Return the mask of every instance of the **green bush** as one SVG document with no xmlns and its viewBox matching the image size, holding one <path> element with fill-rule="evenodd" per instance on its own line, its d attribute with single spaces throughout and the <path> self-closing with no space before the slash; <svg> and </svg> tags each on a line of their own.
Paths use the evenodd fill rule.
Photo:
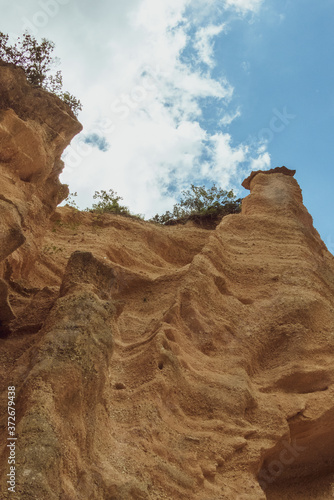
<svg viewBox="0 0 334 500">
<path fill-rule="evenodd" d="M 139 214 L 135 214 L 130 211 L 128 207 L 124 206 L 119 203 L 123 198 L 119 196 L 112 188 L 108 192 L 104 190 L 99 191 L 95 191 L 93 198 L 99 200 L 98 202 L 93 204 L 91 208 L 86 208 L 86 211 L 92 212 L 98 214 L 98 215 L 106 213 L 124 216 L 139 220 L 143 220 L 144 219 L 143 215 Z"/>
<path fill-rule="evenodd" d="M 192 220 L 207 227 L 212 228 L 226 215 L 240 213 L 242 199 L 237 199 L 232 190 L 228 191 L 222 189 L 214 185 L 208 189 L 203 186 L 197 186 L 191 185 L 190 189 L 182 192 L 182 197 L 179 203 L 175 204 L 172 212 L 168 211 L 164 214 L 160 215 L 156 215 L 149 221 L 165 225 L 178 224 L 183 224 L 190 220 Z M 119 203 L 123 198 L 116 193 L 112 188 L 108 192 L 104 190 L 96 191 L 93 197 L 97 202 L 93 204 L 91 208 L 86 208 L 86 211 L 96 214 L 99 219 L 102 214 L 114 214 L 133 218 L 143 220 L 143 216 L 139 214 L 133 214 L 127 207 Z M 66 204 L 77 209 L 79 209 L 73 198 L 77 196 L 77 193 L 70 193 L 66 199 Z"/>
<path fill-rule="evenodd" d="M 232 190 L 228 191 L 221 189 L 214 184 L 209 190 L 204 186 L 196 186 L 192 184 L 189 190 L 182 191 L 182 197 L 179 203 L 175 204 L 172 212 L 168 211 L 161 215 L 157 214 L 150 220 L 162 224 L 169 225 L 179 223 L 186 223 L 189 219 L 199 223 L 202 222 L 214 223 L 219 222 L 224 215 L 239 213 L 241 209 L 241 199 L 237 199 Z"/>
<path fill-rule="evenodd" d="M 54 43 L 44 38 L 40 44 L 34 37 L 26 32 L 18 40 L 14 45 L 9 45 L 9 36 L 0 31 L 0 60 L 21 67 L 25 72 L 28 81 L 32 86 L 42 88 L 58 96 L 70 107 L 75 115 L 82 109 L 82 105 L 80 101 L 67 91 L 62 91 L 63 84 L 61 71 L 58 71 L 54 74 L 50 74 L 52 67 L 59 61 L 51 55 L 55 47 Z"/>
<path fill-rule="evenodd" d="M 98 202 L 92 205 L 92 209 L 86 209 L 91 210 L 98 213 L 111 213 L 121 215 L 131 215 L 131 214 L 128 208 L 119 204 L 119 201 L 123 199 L 122 197 L 118 196 L 116 192 L 112 189 L 109 189 L 109 192 L 103 190 L 95 192 L 93 198 L 99 200 Z"/>
</svg>

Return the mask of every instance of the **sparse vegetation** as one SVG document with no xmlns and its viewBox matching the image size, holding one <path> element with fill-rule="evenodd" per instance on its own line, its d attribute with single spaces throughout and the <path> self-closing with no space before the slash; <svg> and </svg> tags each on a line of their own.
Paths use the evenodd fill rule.
<svg viewBox="0 0 334 500">
<path fill-rule="evenodd" d="M 46 254 L 56 254 L 60 252 L 63 252 L 64 249 L 55 245 L 47 245 L 43 248 L 43 252 Z"/>
<path fill-rule="evenodd" d="M 44 38 L 39 44 L 35 37 L 26 32 L 12 45 L 9 44 L 9 35 L 0 32 L 0 60 L 21 67 L 25 72 L 27 79 L 32 86 L 42 88 L 56 95 L 64 101 L 71 109 L 76 116 L 82 108 L 82 104 L 78 99 L 67 91 L 63 91 L 63 81 L 61 71 L 57 71 L 52 74 L 52 69 L 59 63 L 58 59 L 52 56 L 55 46 L 53 42 Z"/>
<path fill-rule="evenodd" d="M 128 207 L 124 206 L 119 203 L 123 198 L 117 195 L 117 194 L 113 189 L 109 189 L 108 193 L 106 190 L 96 191 L 92 199 L 98 200 L 98 202 L 93 204 L 91 209 L 86 209 L 98 213 L 111 213 L 121 215 L 127 215 L 127 216 L 131 215 L 130 211 Z"/>
<path fill-rule="evenodd" d="M 223 217 L 229 214 L 235 214 L 240 212 L 241 208 L 241 199 L 237 199 L 232 190 L 228 191 L 221 189 L 214 184 L 209 190 L 204 186 L 196 186 L 192 184 L 189 190 L 182 191 L 182 197 L 179 203 L 175 204 L 172 212 L 168 211 L 161 215 L 157 214 L 150 221 L 161 224 L 170 225 L 179 223 L 183 224 L 190 220 L 192 220 L 198 223 L 204 222 L 215 225 Z"/>
<path fill-rule="evenodd" d="M 120 215 L 134 218 L 139 219 L 143 219 L 143 216 L 139 214 L 134 214 L 130 211 L 128 207 L 121 205 L 120 201 L 124 199 L 116 193 L 112 188 L 108 192 L 104 190 L 99 191 L 95 191 L 93 198 L 94 199 L 98 200 L 98 202 L 93 204 L 91 208 L 85 209 L 98 215 L 106 213 Z"/>
<path fill-rule="evenodd" d="M 73 208 L 78 211 L 80 210 L 78 205 L 77 204 L 75 200 L 75 197 L 77 197 L 77 192 L 73 192 L 75 193 L 69 193 L 65 200 L 64 201 L 66 205 L 72 208 Z"/>
<path fill-rule="evenodd" d="M 172 212 L 168 211 L 161 215 L 157 214 L 148 221 L 164 225 L 184 224 L 188 221 L 192 221 L 207 228 L 214 228 L 224 216 L 231 214 L 236 214 L 240 212 L 242 199 L 236 197 L 233 190 L 226 191 L 214 184 L 210 189 L 203 186 L 196 186 L 192 184 L 190 189 L 182 191 L 180 202 L 174 205 Z M 123 198 L 116 193 L 112 188 L 107 191 L 103 190 L 95 192 L 93 199 L 97 201 L 90 207 L 85 210 L 92 213 L 94 225 L 103 225 L 102 214 L 112 214 L 134 218 L 143 220 L 144 216 L 133 214 L 128 207 L 120 203 Z M 65 201 L 67 205 L 79 210 L 74 198 L 78 193 L 70 193 Z"/>
</svg>

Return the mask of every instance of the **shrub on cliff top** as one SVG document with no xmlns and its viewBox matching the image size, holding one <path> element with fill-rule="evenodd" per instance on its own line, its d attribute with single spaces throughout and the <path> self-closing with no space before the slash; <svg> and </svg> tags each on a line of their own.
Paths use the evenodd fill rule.
<svg viewBox="0 0 334 500">
<path fill-rule="evenodd" d="M 175 204 L 172 212 L 168 211 L 164 214 L 160 215 L 156 214 L 151 221 L 166 225 L 170 225 L 180 223 L 186 223 L 189 219 L 199 223 L 203 222 L 214 225 L 222 219 L 225 215 L 239 213 L 241 209 L 241 199 L 237 199 L 232 190 L 228 191 L 221 189 L 214 184 L 209 190 L 203 186 L 196 186 L 192 184 L 190 189 L 182 191 L 182 197 L 179 203 Z"/>
<path fill-rule="evenodd" d="M 110 189 L 109 192 L 102 190 L 100 192 L 96 191 L 92 199 L 98 199 L 99 201 L 92 205 L 92 211 L 99 213 L 111 213 L 121 215 L 130 215 L 130 212 L 128 208 L 119 204 L 119 201 L 123 199 L 122 197 L 118 196 L 114 190 Z"/>
<path fill-rule="evenodd" d="M 242 199 L 237 199 L 232 190 L 226 191 L 214 185 L 208 189 L 203 186 L 197 186 L 191 185 L 191 188 L 181 192 L 183 196 L 178 204 L 174 205 L 173 212 L 168 211 L 164 214 L 160 215 L 156 215 L 148 221 L 166 225 L 179 224 L 183 224 L 190 220 L 209 229 L 214 229 L 217 224 L 225 215 L 240 213 Z M 112 188 L 108 192 L 104 190 L 96 191 L 93 197 L 97 202 L 93 204 L 91 208 L 86 208 L 85 211 L 97 214 L 98 217 L 103 214 L 111 214 L 129 217 L 139 220 L 145 220 L 142 215 L 132 213 L 129 208 L 120 204 L 120 202 L 123 198 L 116 193 Z M 67 205 L 78 210 L 78 206 L 73 199 L 78 193 L 70 193 L 65 201 Z"/>
<path fill-rule="evenodd" d="M 58 96 L 71 108 L 75 115 L 82 109 L 82 104 L 78 99 L 68 92 L 62 90 L 63 84 L 61 71 L 58 71 L 54 74 L 49 74 L 52 67 L 59 61 L 51 55 L 55 47 L 54 43 L 44 38 L 40 44 L 34 37 L 26 32 L 18 40 L 15 44 L 9 45 L 9 36 L 0 31 L 0 59 L 5 62 L 13 64 L 22 68 L 25 72 L 28 82 L 35 87 L 40 87 Z"/>
<path fill-rule="evenodd" d="M 145 218 L 140 214 L 135 214 L 130 211 L 128 207 L 124 206 L 119 203 L 123 198 L 116 193 L 113 189 L 109 189 L 108 193 L 106 190 L 96 191 L 92 199 L 98 200 L 98 202 L 93 204 L 91 208 L 86 208 L 86 211 L 92 212 L 98 214 L 98 215 L 106 213 L 124 216 L 142 220 Z"/>
</svg>

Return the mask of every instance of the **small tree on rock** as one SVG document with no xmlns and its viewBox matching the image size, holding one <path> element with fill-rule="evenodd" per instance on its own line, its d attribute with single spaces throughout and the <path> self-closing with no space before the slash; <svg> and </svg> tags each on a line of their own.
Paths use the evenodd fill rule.
<svg viewBox="0 0 334 500">
<path fill-rule="evenodd" d="M 93 204 L 91 210 L 98 213 L 111 213 L 121 215 L 130 215 L 130 211 L 129 211 L 128 207 L 120 205 L 119 201 L 124 199 L 118 195 L 113 189 L 109 189 L 109 192 L 103 190 L 95 192 L 93 199 L 99 200 L 98 203 Z"/>
<path fill-rule="evenodd" d="M 58 71 L 54 74 L 50 73 L 52 69 L 58 62 L 57 58 L 52 56 L 55 46 L 53 42 L 44 38 L 39 44 L 35 37 L 26 32 L 18 40 L 15 44 L 9 45 L 9 36 L 0 31 L 0 60 L 10 63 L 22 68 L 26 75 L 28 81 L 32 86 L 42 88 L 58 96 L 71 108 L 75 115 L 82 109 L 82 105 L 80 101 L 67 91 L 63 91 L 63 84 L 61 71 Z"/>
</svg>

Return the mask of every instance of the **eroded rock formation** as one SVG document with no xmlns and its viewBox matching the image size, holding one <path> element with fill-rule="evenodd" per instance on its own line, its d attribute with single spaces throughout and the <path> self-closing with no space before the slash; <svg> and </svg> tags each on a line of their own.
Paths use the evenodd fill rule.
<svg viewBox="0 0 334 500">
<path fill-rule="evenodd" d="M 67 105 L 58 98 L 41 89 L 33 88 L 27 81 L 23 70 L 14 66 L 0 61 L 0 217 L 1 221 L 0 238 L 0 273 L 15 280 L 19 287 L 19 281 L 26 279 L 31 268 L 40 251 L 41 241 L 44 236 L 49 219 L 57 206 L 68 194 L 67 187 L 60 184 L 59 177 L 64 165 L 60 158 L 63 151 L 70 141 L 82 128 Z M 6 311 L 0 313 L 0 321 L 5 324 L 9 316 Z M 0 285 L 1 302 L 5 301 L 5 285 Z M 6 260 L 6 266 L 2 263 Z"/>
<path fill-rule="evenodd" d="M 4 196 L 5 217 L 1 219 L 4 237 L 0 245 L 3 261 L 1 310 L 7 327 L 6 337 L 0 340 L 1 372 L 1 498 L 12 498 L 6 487 L 8 449 L 6 445 L 6 386 L 15 386 L 17 391 L 17 499 L 171 500 L 224 500 L 329 499 L 333 497 L 334 445 L 334 335 L 334 259 L 321 240 L 302 201 L 301 189 L 288 168 L 254 173 L 244 182 L 251 193 L 243 202 L 242 213 L 225 217 L 214 231 L 192 226 L 163 227 L 123 217 L 78 212 L 68 207 L 55 209 L 58 189 L 55 159 L 79 127 L 72 116 L 66 115 L 65 126 L 57 113 L 56 124 L 44 125 L 45 115 L 32 126 L 33 108 L 17 120 L 30 124 L 47 153 L 33 171 L 24 165 L 25 180 L 8 168 L 12 160 L 0 165 L 14 194 Z M 48 126 L 64 133 L 61 148 L 44 141 Z M 54 203 L 50 205 L 41 194 L 44 185 L 54 186 Z M 16 138 L 17 169 L 19 173 L 25 143 Z M 40 225 L 28 202 L 35 199 L 44 224 Z M 20 110 L 13 105 L 7 120 Z M 50 101 L 57 109 L 66 114 L 57 101 Z"/>
</svg>

